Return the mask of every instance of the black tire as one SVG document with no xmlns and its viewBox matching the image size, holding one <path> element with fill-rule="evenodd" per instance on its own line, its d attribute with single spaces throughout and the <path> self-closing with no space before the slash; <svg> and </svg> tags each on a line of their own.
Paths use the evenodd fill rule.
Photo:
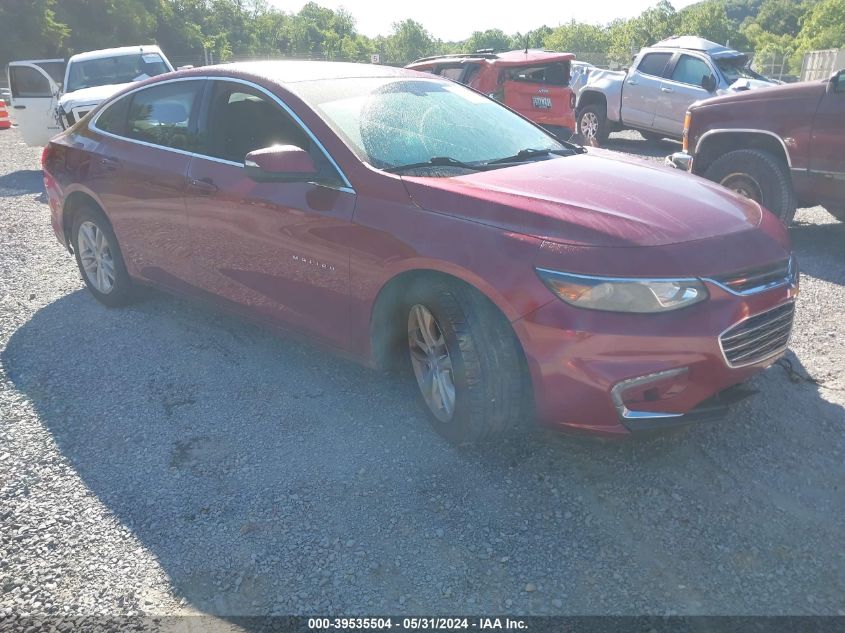
<svg viewBox="0 0 845 633">
<path fill-rule="evenodd" d="M 729 152 L 715 160 L 704 173 L 705 177 L 739 193 L 755 200 L 778 217 L 784 225 L 790 226 L 796 211 L 796 201 L 792 187 L 791 178 L 787 165 L 771 153 L 761 150 L 747 149 Z"/>
<path fill-rule="evenodd" d="M 841 207 L 825 207 L 828 212 L 835 218 L 841 222 L 845 223 L 845 206 Z"/>
<path fill-rule="evenodd" d="M 91 205 L 80 208 L 75 215 L 71 232 L 71 239 L 77 265 L 81 276 L 88 289 L 98 301 L 109 307 L 118 307 L 126 305 L 133 301 L 135 295 L 132 282 L 128 274 L 119 244 L 110 223 L 102 211 L 96 207 Z M 82 261 L 80 243 L 80 229 L 82 225 L 91 222 L 105 236 L 109 253 L 113 262 L 114 272 L 114 279 L 112 288 L 107 292 L 102 292 L 93 284 L 85 270 Z"/>
<path fill-rule="evenodd" d="M 610 131 L 608 124 L 607 117 L 606 106 L 599 104 L 590 104 L 579 110 L 577 114 L 576 125 L 576 132 L 588 140 L 593 139 L 599 143 L 604 143 L 608 138 Z M 584 118 L 590 115 L 594 115 L 597 127 L 596 133 L 592 134 L 585 133 L 583 128 Z"/>
<path fill-rule="evenodd" d="M 435 415 L 419 388 L 418 392 L 434 429 L 449 441 L 458 445 L 478 443 L 516 431 L 530 416 L 530 382 L 521 349 L 510 324 L 491 302 L 475 290 L 455 282 L 428 279 L 416 282 L 406 293 L 402 314 L 406 324 L 414 305 L 424 306 L 433 315 L 445 341 L 452 364 L 452 378 L 455 389 L 454 413 L 449 421 L 442 421 Z M 409 366 L 413 364 L 406 335 L 405 346 Z"/>
<path fill-rule="evenodd" d="M 646 140 L 653 142 L 658 142 L 662 141 L 665 137 L 665 135 L 659 133 L 639 130 L 640 135 Z"/>
</svg>

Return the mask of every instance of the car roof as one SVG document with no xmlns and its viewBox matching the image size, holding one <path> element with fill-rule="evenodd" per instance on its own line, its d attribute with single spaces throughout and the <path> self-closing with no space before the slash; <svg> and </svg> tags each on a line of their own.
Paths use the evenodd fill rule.
<svg viewBox="0 0 845 633">
<path fill-rule="evenodd" d="M 713 57 L 733 57 L 742 56 L 742 53 L 717 43 L 695 36 L 674 36 L 661 41 L 648 48 L 664 48 L 689 50 L 705 52 Z"/>
<path fill-rule="evenodd" d="M 103 49 L 75 54 L 68 61 L 82 61 L 107 57 L 146 53 L 162 53 L 161 49 L 155 45 L 141 45 L 137 46 L 133 46 Z"/>
<path fill-rule="evenodd" d="M 572 53 L 567 53 L 534 49 L 516 50 L 504 52 L 479 51 L 475 53 L 442 55 L 423 58 L 414 61 L 409 66 L 423 63 L 457 61 L 462 62 L 475 62 L 486 61 L 492 64 L 507 66 L 521 66 L 536 63 L 546 63 L 554 61 L 562 61 L 573 60 L 576 56 Z"/>
<path fill-rule="evenodd" d="M 401 68 L 363 63 L 315 61 L 274 60 L 269 61 L 241 62 L 200 67 L 181 72 L 187 75 L 207 75 L 211 74 L 253 79 L 258 78 L 282 85 L 309 81 L 320 81 L 353 78 L 423 77 L 430 78 L 430 76 Z"/>
</svg>

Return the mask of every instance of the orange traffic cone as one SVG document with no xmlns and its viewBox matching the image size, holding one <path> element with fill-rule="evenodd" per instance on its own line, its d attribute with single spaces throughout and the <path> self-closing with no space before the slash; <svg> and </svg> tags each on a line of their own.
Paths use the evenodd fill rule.
<svg viewBox="0 0 845 633">
<path fill-rule="evenodd" d="M 11 123 L 6 107 L 5 101 L 2 99 L 0 99 L 0 130 L 5 129 L 11 128 Z"/>
</svg>

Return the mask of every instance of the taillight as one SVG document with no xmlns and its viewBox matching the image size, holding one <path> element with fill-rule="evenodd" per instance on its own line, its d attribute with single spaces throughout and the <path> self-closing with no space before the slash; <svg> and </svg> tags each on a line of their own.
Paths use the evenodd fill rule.
<svg viewBox="0 0 845 633">
<path fill-rule="evenodd" d="M 683 132 L 682 137 L 682 150 L 687 153 L 689 149 L 689 132 L 691 120 L 691 112 L 687 111 L 685 115 Z"/>
<path fill-rule="evenodd" d="M 41 156 L 41 163 L 42 169 L 46 170 L 48 160 L 49 160 L 52 149 L 50 142 L 44 146 Z"/>
</svg>

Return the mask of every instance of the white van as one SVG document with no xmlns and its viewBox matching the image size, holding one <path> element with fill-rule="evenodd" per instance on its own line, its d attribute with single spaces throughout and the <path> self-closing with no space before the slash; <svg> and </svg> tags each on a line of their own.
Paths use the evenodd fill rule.
<svg viewBox="0 0 845 633">
<path fill-rule="evenodd" d="M 133 46 L 92 51 L 72 56 L 67 63 L 60 59 L 15 61 L 8 64 L 8 76 L 11 93 L 11 114 L 25 143 L 32 146 L 43 146 L 57 133 L 74 124 L 100 103 L 130 83 L 175 70 L 158 46 Z"/>
</svg>

